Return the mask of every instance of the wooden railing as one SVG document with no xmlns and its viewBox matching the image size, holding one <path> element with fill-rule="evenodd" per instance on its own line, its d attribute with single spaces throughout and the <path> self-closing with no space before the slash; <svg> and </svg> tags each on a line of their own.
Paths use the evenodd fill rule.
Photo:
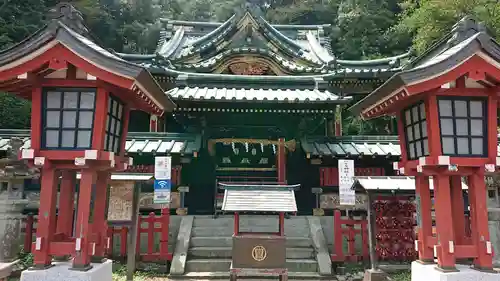
<svg viewBox="0 0 500 281">
<path fill-rule="evenodd" d="M 342 218 L 341 211 L 339 210 L 335 210 L 333 219 L 334 219 L 333 225 L 334 229 L 333 233 L 334 237 L 333 247 L 331 256 L 331 260 L 335 262 L 356 262 L 369 259 L 368 231 L 366 218 L 357 219 L 351 218 Z M 361 254 L 356 252 L 356 235 L 360 235 L 361 241 Z M 343 248 L 345 238 L 347 242 L 347 253 L 344 253 Z M 355 228 L 358 224 L 359 228 Z"/>
<path fill-rule="evenodd" d="M 161 215 L 157 216 L 152 212 L 147 216 L 140 216 L 138 224 L 139 228 L 137 232 L 138 237 L 136 247 L 136 251 L 137 255 L 141 261 L 153 262 L 172 261 L 172 253 L 169 253 L 168 247 L 170 215 L 169 209 L 162 209 Z M 130 226 L 125 223 L 122 225 L 110 225 L 108 229 L 109 246 L 107 249 L 107 255 L 116 259 L 124 259 L 127 255 L 127 238 L 130 231 Z M 32 248 L 32 242 L 35 238 L 36 232 L 37 215 L 29 214 L 25 220 L 25 226 L 23 230 L 25 234 L 24 243 L 24 252 L 31 252 Z M 147 234 L 147 246 L 145 252 L 141 252 L 141 234 Z M 113 240 L 117 238 L 120 239 L 119 248 L 115 252 L 113 248 L 115 244 Z M 159 234 L 159 244 L 155 239 L 155 234 Z M 155 247 L 158 243 L 160 247 Z"/>
</svg>

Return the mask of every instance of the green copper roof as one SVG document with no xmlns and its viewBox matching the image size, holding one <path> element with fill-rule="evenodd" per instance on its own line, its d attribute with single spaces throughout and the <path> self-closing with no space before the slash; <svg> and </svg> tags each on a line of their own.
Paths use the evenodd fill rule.
<svg viewBox="0 0 500 281">
<path fill-rule="evenodd" d="M 341 137 L 313 137 L 303 138 L 301 141 L 301 146 L 303 150 L 311 156 L 316 157 L 321 157 L 325 156 L 330 157 L 353 157 L 370 156 L 374 157 L 378 156 L 393 157 L 401 157 L 401 151 L 399 143 L 399 138 L 396 136 L 343 136 Z M 498 155 L 500 158 L 500 142 L 498 148 Z"/>
<path fill-rule="evenodd" d="M 262 17 L 248 11 L 233 16 L 223 23 L 208 23 L 177 21 L 164 21 L 165 28 L 161 33 L 156 52 L 150 55 L 116 54 L 121 57 L 147 67 L 156 72 L 171 75 L 172 71 L 187 72 L 201 72 L 208 73 L 216 71 L 218 65 L 228 61 L 235 56 L 244 57 L 248 55 L 256 55 L 278 63 L 282 67 L 286 75 L 330 74 L 332 79 L 352 76 L 356 78 L 376 78 L 382 73 L 389 75 L 401 70 L 401 61 L 409 57 L 410 53 L 382 59 L 357 61 L 337 59 L 332 52 L 329 39 L 324 32 L 330 27 L 323 25 L 272 25 Z"/>
<path fill-rule="evenodd" d="M 166 133 L 130 132 L 128 135 L 125 148 L 127 153 L 165 154 L 172 154 L 191 155 L 196 152 L 198 152 L 201 146 L 201 136 L 188 134 Z M 0 130 L 0 151 L 4 151 L 10 149 L 10 138 L 17 137 L 24 140 L 24 144 L 22 148 L 26 149 L 30 148 L 30 143 L 29 130 Z"/>
<path fill-rule="evenodd" d="M 398 136 L 342 136 L 344 137 L 320 138 L 305 138 L 301 140 L 301 146 L 304 151 L 312 156 L 348 157 L 367 156 L 392 156 L 399 157 L 401 154 L 401 150 L 399 144 Z"/>
<path fill-rule="evenodd" d="M 313 103 L 317 102 L 326 103 L 345 103 L 351 100 L 349 97 L 341 97 L 328 91 L 321 91 L 317 89 L 296 89 L 292 90 L 272 89 L 268 89 L 220 88 L 212 88 L 186 87 L 184 88 L 175 88 L 167 92 L 168 95 L 174 99 L 179 100 L 185 99 L 187 100 L 222 101 L 220 100 L 235 101 L 271 102 L 300 103 Z"/>
</svg>

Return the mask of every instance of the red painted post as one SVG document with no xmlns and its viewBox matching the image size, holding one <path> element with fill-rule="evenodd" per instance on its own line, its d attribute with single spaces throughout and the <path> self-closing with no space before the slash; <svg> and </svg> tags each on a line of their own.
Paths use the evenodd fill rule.
<svg viewBox="0 0 500 281">
<path fill-rule="evenodd" d="M 105 255 L 105 250 L 107 242 L 107 227 L 108 229 L 106 218 L 106 206 L 108 201 L 107 192 L 111 176 L 110 172 L 106 171 L 102 171 L 97 173 L 97 177 L 95 191 L 95 201 L 94 203 L 92 232 L 96 235 L 97 239 L 95 254 L 96 259 L 102 259 Z"/>
<path fill-rule="evenodd" d="M 281 184 L 286 184 L 286 158 L 285 139 L 283 138 L 279 138 L 278 140 L 277 155 L 277 161 L 278 179 L 278 183 Z"/>
<path fill-rule="evenodd" d="M 124 118 L 122 126 L 122 130 L 121 145 L 120 147 L 123 148 L 121 151 L 120 155 L 125 155 L 126 137 L 127 136 L 130 119 L 130 105 L 126 104 L 125 103 L 123 110 L 123 118 Z"/>
<path fill-rule="evenodd" d="M 493 249 L 489 254 L 487 250 L 488 244 L 492 248 L 490 240 L 489 230 L 488 228 L 487 205 L 486 198 L 487 200 L 486 188 L 484 178 L 484 172 L 478 172 L 469 176 L 469 197 L 470 205 L 474 206 L 471 212 L 471 227 L 474 231 L 472 233 L 472 244 L 476 246 L 477 251 L 477 255 L 474 259 L 473 264 L 475 268 L 482 269 L 492 269 L 492 259 Z"/>
<path fill-rule="evenodd" d="M 62 176 L 60 188 L 59 202 L 59 206 L 57 222 L 57 228 L 56 233 L 62 233 L 65 238 L 72 237 L 73 227 L 73 218 L 75 196 L 76 176 L 76 172 L 69 170 L 63 170 L 61 174 Z"/>
<path fill-rule="evenodd" d="M 431 196 L 428 176 L 415 176 L 416 194 L 420 201 L 420 206 L 416 206 L 420 209 L 420 226 L 417 226 L 418 238 L 417 244 L 418 246 L 419 260 L 423 262 L 433 262 L 434 258 L 433 245 L 431 245 L 431 241 L 428 238 L 432 236 L 432 212 L 431 214 L 432 207 Z"/>
<path fill-rule="evenodd" d="M 438 265 L 441 269 L 455 269 L 455 257 L 453 252 L 455 252 L 449 248 L 454 247 L 454 228 L 452 219 L 452 207 L 450 185 L 449 177 L 445 175 L 438 175 L 433 177 L 434 187 L 434 196 L 437 203 L 439 204 L 435 204 L 436 216 L 436 225 L 437 233 L 439 233 L 439 245 L 436 246 L 437 249 Z"/>
<path fill-rule="evenodd" d="M 281 236 L 285 236 L 284 221 L 284 214 L 285 213 L 281 212 L 279 214 L 279 235 Z"/>
<path fill-rule="evenodd" d="M 465 229 L 464 208 L 464 204 L 462 188 L 462 183 L 461 176 L 451 176 L 450 186 L 451 190 L 451 198 L 452 206 L 453 222 L 455 241 L 457 245 L 463 245 L 465 237 Z"/>
<path fill-rule="evenodd" d="M 137 230 L 136 249 L 136 256 L 140 256 L 141 252 L 141 246 L 140 242 L 141 238 L 141 234 L 144 229 L 141 225 L 145 222 L 147 222 L 147 217 L 143 217 L 140 215 L 139 214 L 138 221 Z"/>
<path fill-rule="evenodd" d="M 147 241 L 147 255 L 149 255 L 153 254 L 154 246 L 154 238 L 155 232 L 154 234 L 155 222 L 155 214 L 156 213 L 152 212 L 148 215 L 150 216 L 146 219 L 148 224 Z"/>
<path fill-rule="evenodd" d="M 33 214 L 29 213 L 26 220 L 25 231 L 24 251 L 26 253 L 31 253 L 32 251 L 33 232 L 33 228 L 34 220 Z"/>
<path fill-rule="evenodd" d="M 106 123 L 108 110 L 109 96 L 108 92 L 105 88 L 101 87 L 97 89 L 96 98 L 95 115 L 95 119 L 92 137 L 92 148 L 98 150 L 104 150 L 105 141 L 106 137 Z"/>
<path fill-rule="evenodd" d="M 352 224 L 350 223 L 354 221 L 353 219 L 349 217 L 348 220 L 350 221 L 348 225 L 347 224 L 348 234 L 348 253 L 350 257 L 352 257 L 356 255 L 355 248 L 355 233 L 354 224 Z"/>
<path fill-rule="evenodd" d="M 123 258 L 124 257 L 127 255 L 127 244 L 128 228 L 123 226 L 120 230 L 120 254 Z"/>
<path fill-rule="evenodd" d="M 41 188 L 40 203 L 38 219 L 37 231 L 36 235 L 39 240 L 39 249 L 35 248 L 34 257 L 34 261 L 35 267 L 44 268 L 50 266 L 52 258 L 49 253 L 50 243 L 52 242 L 56 226 L 56 212 L 57 190 L 57 183 L 56 172 L 54 168 L 50 167 L 46 164 L 42 169 L 41 182 Z"/>
<path fill-rule="evenodd" d="M 361 229 L 362 247 L 362 253 L 364 261 L 369 259 L 369 249 L 368 234 L 367 221 L 365 217 L 361 222 Z"/>
<path fill-rule="evenodd" d="M 89 169 L 83 169 L 80 183 L 80 187 L 78 199 L 78 205 L 75 237 L 80 240 L 80 249 L 76 251 L 75 257 L 73 261 L 73 268 L 85 269 L 90 267 L 90 255 L 92 254 L 90 250 L 90 243 L 89 239 L 92 232 L 89 221 L 90 215 L 90 206 L 92 191 L 92 187 L 96 180 L 97 174 L 95 170 Z"/>
<path fill-rule="evenodd" d="M 233 233 L 235 236 L 239 235 L 239 213 L 237 212 L 235 212 L 234 217 L 234 226 Z"/>
<path fill-rule="evenodd" d="M 335 260 L 338 261 L 343 261 L 345 257 L 343 251 L 343 243 L 342 224 L 343 222 L 341 218 L 341 211 L 337 209 L 334 213 L 334 242 L 333 255 L 335 256 Z"/>
<path fill-rule="evenodd" d="M 168 250 L 169 228 L 170 218 L 170 209 L 168 208 L 163 208 L 161 211 L 161 220 L 160 227 L 161 225 L 160 244 L 160 256 L 163 258 L 168 259 L 169 255 Z"/>
<path fill-rule="evenodd" d="M 106 256 L 111 257 L 112 257 L 113 253 L 114 237 L 114 228 L 112 227 L 108 227 L 107 234 L 107 239 L 108 237 L 106 251 Z"/>
</svg>

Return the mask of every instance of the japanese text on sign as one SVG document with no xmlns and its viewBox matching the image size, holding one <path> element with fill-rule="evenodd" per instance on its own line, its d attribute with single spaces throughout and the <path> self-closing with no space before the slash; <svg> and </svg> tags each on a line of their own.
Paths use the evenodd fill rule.
<svg viewBox="0 0 500 281">
<path fill-rule="evenodd" d="M 339 199 L 341 205 L 355 205 L 355 191 L 351 188 L 354 183 L 354 160 L 338 160 L 339 178 Z"/>
</svg>

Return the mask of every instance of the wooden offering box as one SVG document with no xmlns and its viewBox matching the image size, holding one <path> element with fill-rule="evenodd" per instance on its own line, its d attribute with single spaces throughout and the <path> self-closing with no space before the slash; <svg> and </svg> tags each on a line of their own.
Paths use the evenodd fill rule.
<svg viewBox="0 0 500 281">
<path fill-rule="evenodd" d="M 265 185 L 224 185 L 221 186 L 225 189 L 222 211 L 226 211 L 235 212 L 233 241 L 232 260 L 230 271 L 230 281 L 236 281 L 238 275 L 248 275 L 252 276 L 259 275 L 278 275 L 280 280 L 288 280 L 288 270 L 286 267 L 286 238 L 284 234 L 284 220 L 285 212 L 296 212 L 297 210 L 294 193 L 293 189 L 299 186 Z M 279 222 L 277 232 L 244 232 L 240 231 L 240 212 L 248 212 L 272 215 L 276 215 Z"/>
</svg>

